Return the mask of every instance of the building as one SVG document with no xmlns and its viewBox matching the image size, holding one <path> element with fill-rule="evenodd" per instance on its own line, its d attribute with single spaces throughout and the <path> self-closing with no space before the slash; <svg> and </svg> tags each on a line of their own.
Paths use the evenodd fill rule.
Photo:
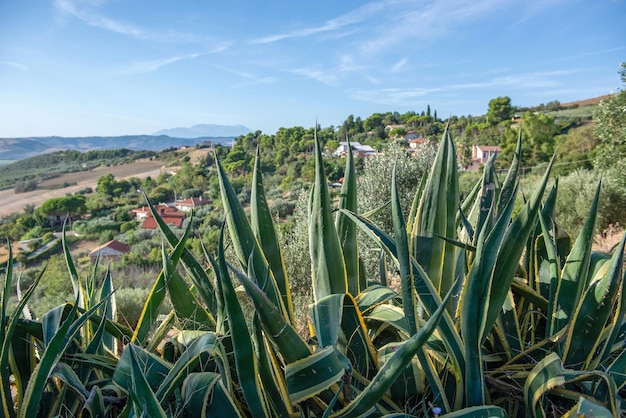
<svg viewBox="0 0 626 418">
<path fill-rule="evenodd" d="M 349 142 L 352 149 L 352 154 L 355 155 L 365 156 L 374 155 L 378 152 L 372 147 L 368 145 L 363 145 L 358 142 Z M 340 144 L 337 148 L 333 153 L 333 157 L 341 157 L 346 155 L 348 151 L 348 142 L 340 142 Z"/>
<path fill-rule="evenodd" d="M 122 243 L 116 240 L 112 240 L 96 248 L 89 253 L 90 260 L 92 264 L 96 262 L 97 259 L 110 261 L 119 261 L 124 254 L 130 251 L 130 246 Z"/>
<path fill-rule="evenodd" d="M 182 200 L 178 200 L 174 203 L 174 207 L 179 210 L 184 212 L 188 212 L 196 209 L 202 206 L 210 204 L 210 200 L 199 197 L 193 197 L 191 198 Z"/>
<path fill-rule="evenodd" d="M 143 206 L 143 207 L 131 210 L 134 214 L 136 221 L 141 221 L 148 217 L 151 217 L 152 215 L 148 206 Z M 153 206 L 157 213 L 161 215 L 171 212 L 177 212 L 177 209 L 161 203 L 157 205 Z"/>
<path fill-rule="evenodd" d="M 472 148 L 472 161 L 476 161 L 480 164 L 486 163 L 492 156 L 496 156 L 502 153 L 501 147 L 497 146 L 474 145 Z"/>
<path fill-rule="evenodd" d="M 408 144 L 409 148 L 414 149 L 416 149 L 420 147 L 420 146 L 429 142 L 429 138 L 418 137 L 420 138 L 416 138 L 408 140 Z"/>
<path fill-rule="evenodd" d="M 174 226 L 181 228 L 187 212 L 181 211 L 176 207 L 163 204 L 159 204 L 153 207 L 159 216 L 167 225 Z M 135 215 L 135 221 L 143 222 L 141 227 L 144 229 L 158 229 L 158 226 L 148 206 L 144 206 L 144 207 L 131 210 Z"/>
</svg>

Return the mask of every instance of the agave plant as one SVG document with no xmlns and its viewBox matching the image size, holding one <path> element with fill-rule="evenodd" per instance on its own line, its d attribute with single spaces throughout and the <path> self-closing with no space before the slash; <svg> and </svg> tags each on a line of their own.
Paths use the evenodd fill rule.
<svg viewBox="0 0 626 418">
<path fill-rule="evenodd" d="M 152 209 L 164 239 L 162 271 L 156 279 L 134 331 L 115 322 L 115 295 L 108 272 L 100 286 L 96 286 L 96 267 L 89 278 L 80 281 L 66 245 L 65 254 L 76 300 L 49 311 L 40 321 L 29 320 L 26 304 L 39 277 L 10 316 L 7 312 L 7 298 L 14 281 L 11 260 L 7 268 L 1 310 L 1 391 L 3 416 L 219 416 L 286 417 L 443 416 L 454 417 L 579 415 L 614 416 L 621 414 L 626 360 L 624 349 L 626 306 L 623 275 L 624 238 L 611 256 L 592 252 L 591 241 L 599 196 L 593 202 L 587 222 L 573 244 L 565 232 L 560 229 L 554 215 L 556 183 L 545 198 L 550 168 L 516 217 L 512 215 L 518 192 L 521 140 L 506 178 L 501 184 L 490 160 L 480 181 L 464 202 L 459 201 L 457 162 L 453 143 L 447 132 L 443 135 L 432 171 L 422 180 L 408 217 L 403 215 L 393 172 L 391 204 L 394 230 L 391 236 L 356 211 L 357 184 L 354 163 L 349 151 L 338 208 L 334 209 L 327 188 L 321 151 L 316 140 L 316 176 L 310 192 L 309 221 L 313 300 L 309 310 L 313 337 L 305 340 L 296 330 L 290 283 L 264 192 L 257 152 L 248 218 L 219 162 L 217 166 L 225 220 L 218 248 L 198 261 L 186 247 L 192 222 L 178 238 Z M 384 250 L 401 278 L 399 292 L 365 276 L 359 254 L 357 229 L 361 229 Z M 255 310 L 252 316 L 246 315 L 235 285 L 240 283 Z M 228 261 L 224 247 L 226 229 L 237 259 Z M 166 296 L 172 301 L 173 311 L 164 318 L 158 315 Z"/>
</svg>

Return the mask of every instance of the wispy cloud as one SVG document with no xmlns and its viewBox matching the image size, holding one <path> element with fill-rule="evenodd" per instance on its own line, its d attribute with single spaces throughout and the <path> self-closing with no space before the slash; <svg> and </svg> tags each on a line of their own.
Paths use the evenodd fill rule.
<svg viewBox="0 0 626 418">
<path fill-rule="evenodd" d="M 387 0 L 381 2 L 369 3 L 356 9 L 349 13 L 336 18 L 329 20 L 318 26 L 303 28 L 259 38 L 252 40 L 251 43 L 262 44 L 275 42 L 287 39 L 305 37 L 313 35 L 337 31 L 367 20 L 378 13 L 384 10 L 386 5 L 397 2 L 396 0 Z"/>
<path fill-rule="evenodd" d="M 505 87 L 509 89 L 547 89 L 556 90 L 560 89 L 561 84 L 560 77 L 578 72 L 578 70 L 556 70 L 558 71 L 524 73 L 522 74 L 515 74 L 494 78 L 479 82 L 454 84 L 431 87 L 398 88 L 376 89 L 369 90 L 363 89 L 354 89 L 350 91 L 351 97 L 355 99 L 379 104 L 392 105 L 400 105 L 412 103 L 415 99 L 428 96 L 434 94 L 454 93 L 466 90 L 479 89 L 485 89 L 495 87 Z"/>
<path fill-rule="evenodd" d="M 235 84 L 231 87 L 235 88 L 239 88 L 246 87 L 254 85 L 267 84 L 277 83 L 280 79 L 274 76 L 261 76 L 248 72 L 241 71 L 223 67 L 216 64 L 215 68 L 237 76 L 243 78 L 245 81 Z"/>
<path fill-rule="evenodd" d="M 29 69 L 27 66 L 18 62 L 4 61 L 0 61 L 0 65 L 17 69 L 23 71 L 28 71 Z"/>
<path fill-rule="evenodd" d="M 145 40 L 167 42 L 201 42 L 212 41 L 206 37 L 188 33 L 183 33 L 171 30 L 165 30 L 157 31 L 149 30 L 131 23 L 121 21 L 110 18 L 99 12 L 98 7 L 107 2 L 100 0 L 54 0 L 54 5 L 56 9 L 81 21 L 87 25 L 136 39 Z"/>
<path fill-rule="evenodd" d="M 182 55 L 164 59 L 139 61 L 134 62 L 127 68 L 119 72 L 124 75 L 130 75 L 150 73 L 156 71 L 161 68 L 177 62 L 196 58 L 208 54 L 206 53 L 192 53 L 194 54 Z"/>
</svg>

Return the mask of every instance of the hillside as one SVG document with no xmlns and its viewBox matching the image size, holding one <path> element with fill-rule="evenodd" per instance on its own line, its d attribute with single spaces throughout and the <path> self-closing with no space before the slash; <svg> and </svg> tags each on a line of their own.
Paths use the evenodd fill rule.
<svg viewBox="0 0 626 418">
<path fill-rule="evenodd" d="M 45 137 L 13 138 L 0 138 L 0 160 L 4 163 L 21 160 L 43 154 L 66 150 L 86 151 L 95 150 L 110 150 L 124 148 L 137 151 L 159 151 L 174 147 L 191 146 L 209 141 L 229 145 L 233 140 L 235 136 L 201 137 L 195 139 L 172 137 L 165 135 L 127 135 L 125 136 L 101 137 L 97 136 L 83 137 L 61 137 L 57 136 Z"/>
</svg>

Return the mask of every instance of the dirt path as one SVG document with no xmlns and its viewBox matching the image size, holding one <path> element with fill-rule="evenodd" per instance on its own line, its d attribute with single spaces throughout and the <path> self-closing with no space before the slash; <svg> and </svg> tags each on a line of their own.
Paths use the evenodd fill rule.
<svg viewBox="0 0 626 418">
<path fill-rule="evenodd" d="M 48 187 L 56 185 L 71 184 L 71 186 L 50 190 L 44 189 L 40 189 L 30 192 L 16 194 L 12 189 L 0 191 L 0 216 L 6 216 L 12 213 L 21 212 L 28 205 L 40 206 L 45 201 L 51 198 L 59 197 L 75 193 L 80 190 L 89 187 L 95 189 L 99 178 L 109 173 L 113 174 L 117 180 L 125 179 L 133 177 L 137 178 L 156 177 L 163 171 L 162 162 L 146 160 L 141 160 L 129 164 L 107 167 L 100 167 L 90 171 L 75 173 L 69 173 L 53 179 L 47 180 L 40 185 L 44 187 Z"/>
</svg>

